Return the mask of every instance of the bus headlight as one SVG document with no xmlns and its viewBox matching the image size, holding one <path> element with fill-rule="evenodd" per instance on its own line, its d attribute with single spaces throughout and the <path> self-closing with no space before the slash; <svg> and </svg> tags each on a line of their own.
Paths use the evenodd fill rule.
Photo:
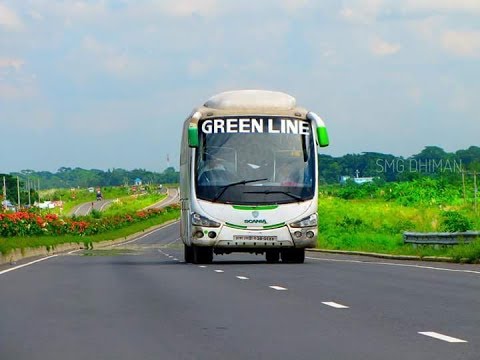
<svg viewBox="0 0 480 360">
<path fill-rule="evenodd" d="M 192 213 L 191 219 L 193 225 L 207 227 L 220 227 L 220 224 L 206 217 L 196 213 Z"/>
<path fill-rule="evenodd" d="M 317 214 L 315 213 L 311 215 L 300 220 L 290 224 L 291 227 L 295 228 L 306 227 L 310 227 L 317 226 Z"/>
</svg>

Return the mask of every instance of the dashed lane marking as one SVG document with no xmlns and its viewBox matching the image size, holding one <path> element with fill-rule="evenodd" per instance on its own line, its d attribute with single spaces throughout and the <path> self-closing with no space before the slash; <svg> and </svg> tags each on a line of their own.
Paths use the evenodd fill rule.
<svg viewBox="0 0 480 360">
<path fill-rule="evenodd" d="M 334 302 L 322 302 L 322 304 L 338 309 L 347 309 L 350 307 Z"/>
<path fill-rule="evenodd" d="M 467 341 L 460 339 L 452 337 L 442 334 L 435 332 L 418 332 L 419 334 L 434 338 L 440 340 L 445 341 L 451 343 L 467 343 Z"/>
<path fill-rule="evenodd" d="M 235 277 L 241 280 L 247 280 L 250 278 L 243 276 L 237 276 Z"/>
<path fill-rule="evenodd" d="M 288 290 L 287 288 L 279 286 L 273 285 L 275 286 L 268 286 L 271 288 L 278 291 L 284 291 Z"/>
<path fill-rule="evenodd" d="M 217 270 L 219 269 L 215 270 L 214 271 L 218 273 L 222 273 L 225 271 L 221 270 Z"/>
</svg>

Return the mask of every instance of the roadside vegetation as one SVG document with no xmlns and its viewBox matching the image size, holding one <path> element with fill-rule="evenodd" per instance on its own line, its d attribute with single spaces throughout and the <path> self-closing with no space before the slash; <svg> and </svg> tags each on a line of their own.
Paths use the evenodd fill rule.
<svg viewBox="0 0 480 360">
<path fill-rule="evenodd" d="M 156 193 L 135 194 L 131 195 L 125 197 L 117 198 L 113 202 L 106 210 L 101 213 L 101 216 L 109 216 L 120 215 L 125 213 L 137 211 L 141 210 L 158 202 L 166 198 L 167 194 L 165 193 L 161 193 L 154 192 Z"/>
<path fill-rule="evenodd" d="M 96 242 L 121 238 L 143 230 L 152 226 L 161 224 L 165 222 L 179 217 L 179 208 L 175 206 L 170 206 L 163 209 L 153 209 L 130 212 L 119 215 L 115 215 L 98 218 L 93 214 L 88 216 L 76 217 L 60 217 L 55 214 L 40 215 L 33 212 L 19 212 L 7 214 L 0 214 L 0 253 L 6 254 L 13 249 L 44 246 L 52 248 L 59 244 L 68 243 L 84 243 L 88 245 Z"/>
<path fill-rule="evenodd" d="M 87 202 L 92 202 L 96 201 L 96 194 L 94 189 L 93 193 L 86 188 L 75 189 L 54 189 L 41 191 L 40 194 L 42 201 L 48 200 L 51 201 L 63 201 L 63 209 L 56 208 L 53 212 L 60 214 L 68 214 L 77 206 Z M 100 188 L 101 190 L 103 199 L 115 199 L 125 197 L 130 194 L 130 187 L 118 186 L 120 187 L 106 187 Z"/>
<path fill-rule="evenodd" d="M 473 262 L 480 262 L 480 240 L 468 245 L 444 246 L 414 246 L 403 243 L 403 231 L 424 232 L 450 232 L 474 230 L 480 230 L 480 216 L 473 208 L 473 198 L 464 196 L 462 186 L 442 179 L 426 177 L 407 182 L 384 183 L 380 181 L 359 185 L 349 181 L 344 185 L 331 185 L 321 187 L 319 199 L 319 232 L 318 247 L 323 249 L 360 251 L 393 254 L 425 256 L 438 256 L 451 257 L 458 261 Z"/>
</svg>

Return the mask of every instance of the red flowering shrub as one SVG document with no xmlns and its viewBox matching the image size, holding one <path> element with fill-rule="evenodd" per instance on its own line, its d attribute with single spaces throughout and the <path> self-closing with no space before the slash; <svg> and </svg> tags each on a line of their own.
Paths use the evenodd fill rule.
<svg viewBox="0 0 480 360">
<path fill-rule="evenodd" d="M 120 228 L 127 225 L 148 219 L 159 215 L 165 212 L 175 211 L 179 207 L 169 207 L 165 209 L 150 209 L 122 215 L 118 215 L 96 219 L 87 216 L 78 218 L 60 217 L 55 214 L 40 215 L 32 212 L 0 213 L 0 237 L 28 236 L 49 235 L 63 235 L 70 234 L 82 236 L 96 234 Z"/>
</svg>

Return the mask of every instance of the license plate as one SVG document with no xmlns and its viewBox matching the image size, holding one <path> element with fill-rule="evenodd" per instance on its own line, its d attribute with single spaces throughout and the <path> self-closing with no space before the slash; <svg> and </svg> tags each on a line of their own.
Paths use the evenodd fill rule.
<svg viewBox="0 0 480 360">
<path fill-rule="evenodd" d="M 234 235 L 233 238 L 234 241 L 275 241 L 277 240 L 277 236 L 272 236 L 252 235 Z"/>
</svg>

